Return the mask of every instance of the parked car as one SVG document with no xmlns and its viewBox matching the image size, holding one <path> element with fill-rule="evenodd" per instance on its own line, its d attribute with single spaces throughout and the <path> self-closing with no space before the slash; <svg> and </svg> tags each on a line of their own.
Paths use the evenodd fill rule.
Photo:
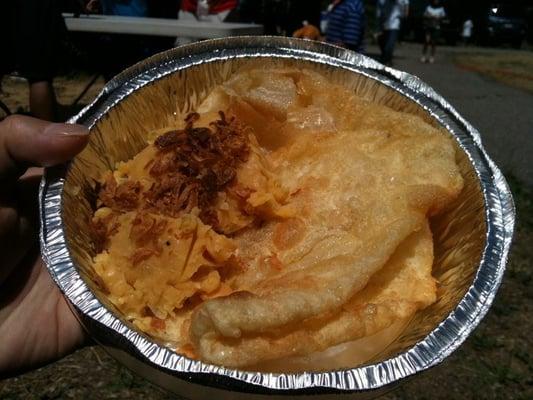
<svg viewBox="0 0 533 400">
<path fill-rule="evenodd" d="M 474 23 L 476 36 L 480 44 L 487 45 L 500 45 L 505 43 L 510 44 L 514 47 L 520 48 L 526 36 L 526 31 L 525 10 L 518 6 L 510 4 L 503 4 L 495 3 L 490 5 L 489 9 L 479 17 L 478 24 Z"/>
</svg>

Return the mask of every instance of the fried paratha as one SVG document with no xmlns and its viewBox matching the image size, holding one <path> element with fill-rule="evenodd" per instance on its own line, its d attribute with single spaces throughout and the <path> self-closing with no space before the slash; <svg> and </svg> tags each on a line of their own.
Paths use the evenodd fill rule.
<svg viewBox="0 0 533 400">
<path fill-rule="evenodd" d="M 131 161 L 118 165 L 116 171 L 103 178 L 99 206 L 92 223 L 102 250 L 95 258 L 94 267 L 112 302 L 143 331 L 174 346 L 180 353 L 212 363 L 232 367 L 241 367 L 288 356 L 307 354 L 378 332 L 436 301 L 435 281 L 431 276 L 433 257 L 428 218 L 442 211 L 462 190 L 463 181 L 455 161 L 455 147 L 445 132 L 433 127 L 414 115 L 398 112 L 363 99 L 317 73 L 305 70 L 279 69 L 265 73 L 257 69 L 241 72 L 213 91 L 194 114 L 189 115 L 183 125 L 157 133 L 156 140 Z"/>
</svg>

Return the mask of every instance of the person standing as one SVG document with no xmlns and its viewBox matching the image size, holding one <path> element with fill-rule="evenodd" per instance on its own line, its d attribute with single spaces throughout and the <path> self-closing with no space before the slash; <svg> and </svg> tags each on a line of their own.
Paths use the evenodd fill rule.
<svg viewBox="0 0 533 400">
<path fill-rule="evenodd" d="M 436 50 L 436 42 L 438 39 L 438 35 L 440 31 L 440 23 L 446 16 L 445 10 L 440 4 L 440 0 L 432 0 L 430 4 L 426 8 L 424 14 L 424 19 L 425 39 L 422 53 L 421 62 L 425 63 L 429 61 L 429 63 L 434 63 Z M 431 45 L 431 52 L 429 58 L 427 56 L 428 49 Z"/>
<path fill-rule="evenodd" d="M 462 35 L 463 44 L 467 46 L 468 45 L 470 44 L 472 36 L 473 27 L 474 27 L 472 19 L 468 18 L 463 24 L 462 31 L 461 37 Z"/>
<path fill-rule="evenodd" d="M 2 74 L 9 73 L 15 70 L 19 72 L 21 76 L 27 79 L 29 84 L 29 94 L 30 114 L 43 120 L 54 121 L 59 119 L 57 102 L 53 85 L 53 80 L 61 64 L 62 47 L 64 43 L 67 31 L 61 13 L 61 4 L 59 0 L 20 0 L 4 2 L 0 18 L 0 22 L 3 38 L 2 56 L 0 58 L 0 80 Z"/>
<path fill-rule="evenodd" d="M 363 44 L 365 25 L 365 12 L 362 0 L 335 0 L 330 7 L 330 11 L 328 17 L 328 23 L 326 33 L 326 40 L 330 43 L 344 47 L 354 51 L 361 52 L 364 50 Z"/>
<path fill-rule="evenodd" d="M 409 13 L 409 0 L 378 0 L 376 9 L 380 32 L 378 36 L 378 41 L 381 51 L 381 56 L 380 61 L 386 65 L 392 65 L 395 46 L 399 35 L 401 24 L 401 19 L 406 18 Z"/>
</svg>

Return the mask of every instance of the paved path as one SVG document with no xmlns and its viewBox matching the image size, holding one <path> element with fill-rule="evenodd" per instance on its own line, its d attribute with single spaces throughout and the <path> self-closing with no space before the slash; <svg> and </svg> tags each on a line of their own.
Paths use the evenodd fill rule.
<svg viewBox="0 0 533 400">
<path fill-rule="evenodd" d="M 481 132 L 483 143 L 490 156 L 506 174 L 511 174 L 533 188 L 533 94 L 507 86 L 478 74 L 457 68 L 452 61 L 452 55 L 459 50 L 455 48 L 442 49 L 434 65 L 420 63 L 420 46 L 406 43 L 398 47 L 394 67 L 416 75 L 429 84 L 440 93 L 470 122 Z M 370 55 L 376 54 L 378 49 L 371 47 L 367 50 Z"/>
</svg>

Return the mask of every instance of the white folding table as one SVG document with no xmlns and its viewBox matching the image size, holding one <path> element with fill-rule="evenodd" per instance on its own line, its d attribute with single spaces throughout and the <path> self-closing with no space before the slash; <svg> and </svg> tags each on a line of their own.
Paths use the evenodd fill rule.
<svg viewBox="0 0 533 400">
<path fill-rule="evenodd" d="M 216 23 L 193 21 L 181 21 L 178 19 L 171 19 L 136 17 L 115 16 L 101 15 L 84 15 L 76 16 L 70 13 L 64 13 L 63 15 L 68 31 L 76 31 L 102 33 L 129 34 L 170 37 L 185 37 L 190 38 L 205 39 L 234 36 L 253 35 L 259 35 L 263 34 L 263 25 L 243 23 Z"/>
</svg>

